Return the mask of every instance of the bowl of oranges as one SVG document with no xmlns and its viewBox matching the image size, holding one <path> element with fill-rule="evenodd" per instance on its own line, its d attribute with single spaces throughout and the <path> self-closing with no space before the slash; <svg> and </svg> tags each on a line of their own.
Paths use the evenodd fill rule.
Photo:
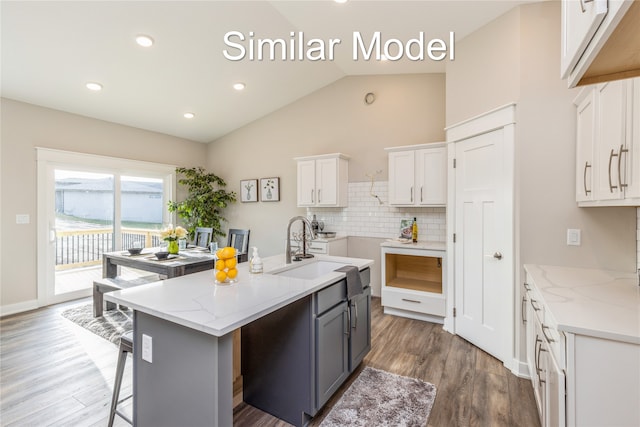
<svg viewBox="0 0 640 427">
<path fill-rule="evenodd" d="M 219 284 L 228 284 L 236 282 L 238 273 L 237 266 L 236 249 L 232 247 L 225 247 L 216 251 L 215 256 L 215 282 Z"/>
</svg>

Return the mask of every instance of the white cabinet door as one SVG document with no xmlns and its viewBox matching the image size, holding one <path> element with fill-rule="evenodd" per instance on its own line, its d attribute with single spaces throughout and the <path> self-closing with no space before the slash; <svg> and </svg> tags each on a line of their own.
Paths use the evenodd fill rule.
<svg viewBox="0 0 640 427">
<path fill-rule="evenodd" d="M 628 131 L 627 138 L 627 146 L 628 152 L 623 154 L 623 163 L 625 167 L 626 185 L 625 196 L 629 198 L 640 198 L 640 78 L 635 78 L 630 83 L 631 87 L 628 92 L 630 96 L 628 111 L 629 123 L 627 127 Z"/>
<path fill-rule="evenodd" d="M 338 158 L 330 158 L 316 160 L 316 201 L 318 206 L 334 206 L 338 204 Z"/>
<path fill-rule="evenodd" d="M 394 205 L 410 205 L 414 204 L 415 158 L 415 151 L 411 150 L 407 151 L 389 152 L 389 204 Z"/>
<path fill-rule="evenodd" d="M 549 427 L 565 427 L 566 423 L 565 410 L 566 406 L 565 399 L 565 377 L 564 373 L 558 366 L 550 351 L 545 354 L 546 358 L 544 367 L 546 375 L 546 390 L 545 419 L 544 426 Z"/>
<path fill-rule="evenodd" d="M 316 179 L 315 162 L 314 160 L 308 160 L 306 161 L 298 161 L 297 166 L 297 193 L 298 206 L 314 206 L 316 198 L 315 179 Z"/>
<path fill-rule="evenodd" d="M 563 0 L 562 5 L 562 28 L 561 61 L 561 78 L 566 78 L 571 71 L 572 71 L 599 27 L 607 13 L 607 0 Z"/>
<path fill-rule="evenodd" d="M 581 96 L 577 101 L 577 133 L 576 156 L 576 202 L 593 200 L 594 196 L 593 191 L 593 177 L 594 169 L 593 154 L 596 132 L 595 99 L 596 93 L 595 89 L 585 89 Z"/>
<path fill-rule="evenodd" d="M 423 205 L 427 206 L 434 205 L 446 205 L 447 197 L 447 170 L 446 166 L 447 158 L 446 146 L 439 148 L 434 148 L 418 150 L 415 153 L 415 181 L 416 187 L 414 191 L 414 198 L 418 205 Z"/>
<path fill-rule="evenodd" d="M 597 160 L 595 197 L 599 200 L 613 200 L 623 198 L 624 194 L 620 187 L 618 170 L 619 154 L 620 147 L 625 144 L 626 106 L 627 84 L 625 80 L 610 82 L 597 86 L 597 109 L 598 133 L 596 147 L 596 154 Z"/>
</svg>

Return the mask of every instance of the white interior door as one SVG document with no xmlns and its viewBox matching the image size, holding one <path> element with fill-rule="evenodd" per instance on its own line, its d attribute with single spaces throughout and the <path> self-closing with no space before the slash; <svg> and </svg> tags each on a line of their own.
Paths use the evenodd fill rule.
<svg viewBox="0 0 640 427">
<path fill-rule="evenodd" d="M 457 142 L 455 150 L 456 165 L 455 174 L 455 303 L 456 310 L 455 327 L 456 333 L 504 362 L 509 358 L 512 340 L 513 316 L 513 222 L 512 194 L 513 182 L 512 143 L 506 143 L 505 138 L 511 139 L 512 129 L 502 128 Z"/>
</svg>

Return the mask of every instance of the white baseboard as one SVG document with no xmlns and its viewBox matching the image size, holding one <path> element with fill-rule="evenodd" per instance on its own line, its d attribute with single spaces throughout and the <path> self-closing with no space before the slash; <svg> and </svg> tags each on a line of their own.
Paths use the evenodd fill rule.
<svg viewBox="0 0 640 427">
<path fill-rule="evenodd" d="M 2 317 L 35 309 L 39 308 L 37 300 L 29 300 L 31 301 L 26 301 L 18 303 L 0 306 L 0 317 Z"/>
<path fill-rule="evenodd" d="M 519 360 L 514 358 L 512 362 L 511 372 L 515 375 L 521 378 L 530 378 L 530 375 L 528 366 L 526 362 L 519 361 Z"/>
</svg>

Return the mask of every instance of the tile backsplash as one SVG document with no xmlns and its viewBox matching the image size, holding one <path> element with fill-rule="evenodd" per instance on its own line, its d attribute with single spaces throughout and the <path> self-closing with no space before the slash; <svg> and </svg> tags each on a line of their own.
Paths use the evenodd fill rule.
<svg viewBox="0 0 640 427">
<path fill-rule="evenodd" d="M 307 216 L 311 219 L 314 213 L 318 221 L 323 221 L 325 225 L 324 231 L 331 231 L 352 236 L 386 238 L 398 238 L 401 219 L 417 219 L 419 234 L 419 240 L 440 241 L 446 241 L 446 211 L 444 207 L 431 208 L 395 207 L 388 205 L 388 181 L 376 181 L 372 186 L 371 182 L 349 182 L 348 187 L 348 208 L 307 208 Z M 378 196 L 378 200 L 374 195 Z"/>
</svg>

